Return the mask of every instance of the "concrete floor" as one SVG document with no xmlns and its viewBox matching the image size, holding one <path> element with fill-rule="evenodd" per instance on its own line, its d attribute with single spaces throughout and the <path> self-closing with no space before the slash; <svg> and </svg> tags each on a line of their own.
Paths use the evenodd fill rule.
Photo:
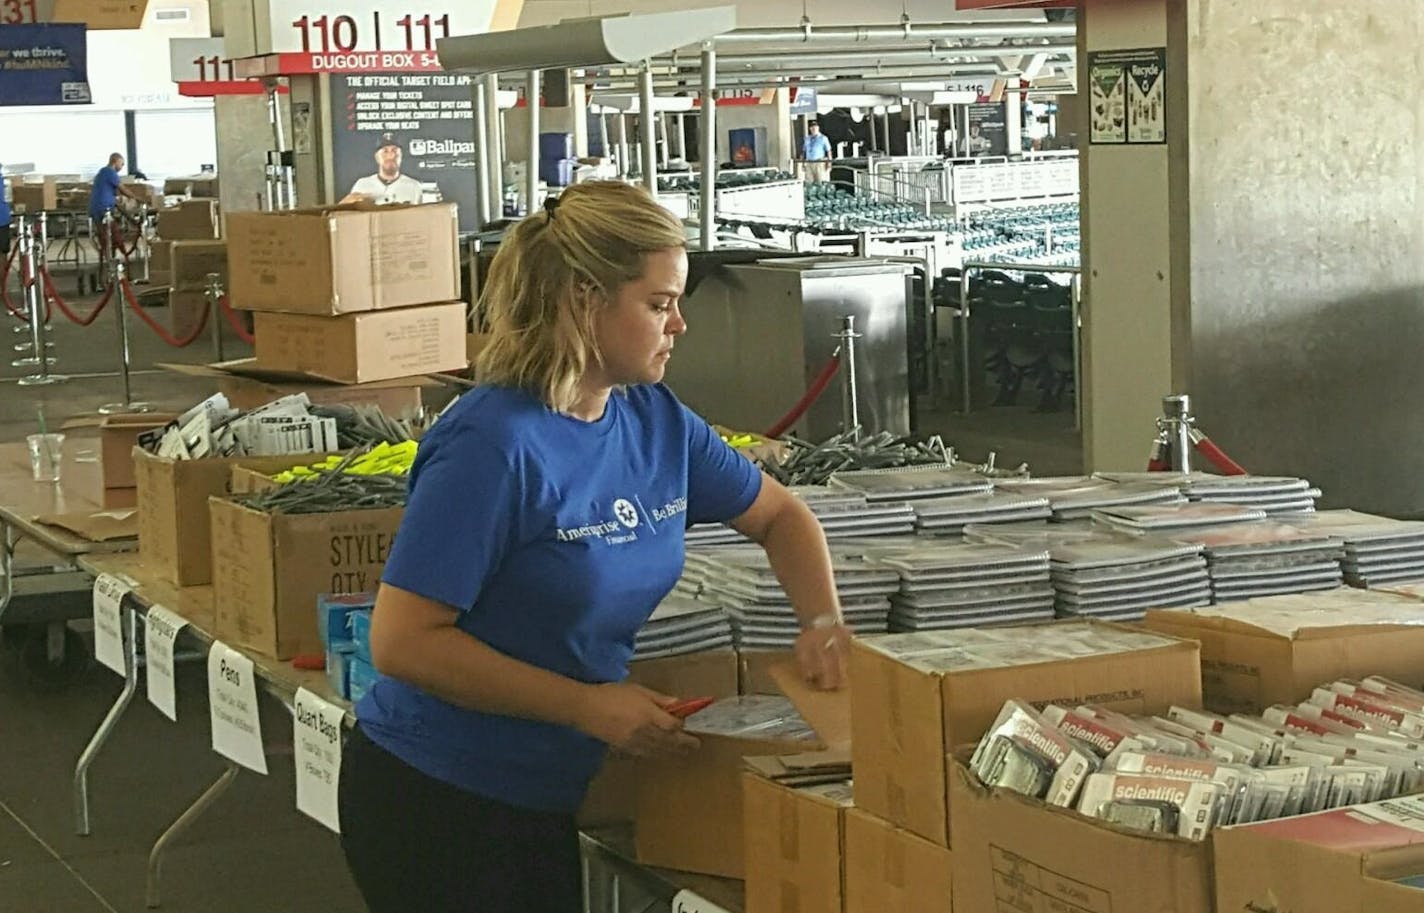
<svg viewBox="0 0 1424 913">
<path fill-rule="evenodd" d="M 208 743 L 205 669 L 190 663 L 179 671 L 179 723 L 169 722 L 148 704 L 141 689 L 90 773 L 92 837 L 75 836 L 71 769 L 121 687 L 118 677 L 94 667 L 78 685 L 57 694 L 38 694 L 0 675 L 0 913 L 137 913 L 145 909 L 144 882 L 148 850 L 159 834 L 223 769 Z M 183 913 L 304 913 L 363 909 L 345 868 L 335 836 L 294 810 L 290 717 L 268 700 L 263 723 L 273 761 L 268 778 L 244 772 L 231 789 L 170 851 L 162 872 L 163 909 Z M 91 328 L 77 328 L 57 318 L 54 325 L 55 372 L 74 376 L 68 383 L 24 388 L 13 381 L 30 370 L 9 367 L 13 320 L 0 314 L 0 341 L 7 355 L 0 363 L 0 441 L 16 441 L 36 429 L 35 406 L 42 403 L 51 426 L 121 397 L 115 317 L 109 310 Z M 927 413 L 922 423 L 927 432 L 940 432 L 968 458 L 978 460 L 996 449 L 1000 466 L 1026 462 L 1040 475 L 1078 472 L 1081 460 L 1070 414 L 1040 415 L 1028 409 L 985 409 L 970 416 Z M 184 350 L 166 348 L 148 329 L 133 322 L 133 395 L 161 409 L 184 409 L 211 392 L 203 381 L 151 369 L 162 361 L 207 362 L 214 356 L 207 337 Z M 227 327 L 227 358 L 247 353 Z M 68 300 L 75 283 L 60 279 L 59 290 Z M 87 313 L 95 299 L 70 301 Z"/>
</svg>

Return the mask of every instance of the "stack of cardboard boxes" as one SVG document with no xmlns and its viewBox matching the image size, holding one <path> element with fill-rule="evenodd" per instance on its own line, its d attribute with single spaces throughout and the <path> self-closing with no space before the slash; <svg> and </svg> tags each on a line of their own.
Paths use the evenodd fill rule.
<svg viewBox="0 0 1424 913">
<path fill-rule="evenodd" d="M 153 286 L 167 286 L 169 290 L 168 304 L 170 331 L 176 336 L 185 337 L 193 332 L 208 306 L 206 291 L 208 273 L 217 273 L 225 285 L 228 277 L 227 244 L 222 238 L 222 218 L 216 199 L 196 199 L 183 201 L 158 210 L 156 228 L 158 239 L 150 244 L 149 281 Z"/>
<path fill-rule="evenodd" d="M 635 851 L 645 864 L 745 880 L 746 913 L 925 913 L 1059 910 L 1086 913 L 1141 909 L 1196 913 L 1424 911 L 1424 798 L 1405 798 L 1296 818 L 1216 829 L 1205 841 L 1138 832 L 978 782 L 966 761 L 1007 698 L 1038 706 L 1091 704 L 1131 715 L 1166 715 L 1170 706 L 1201 707 L 1205 682 L 1206 705 L 1223 712 L 1259 713 L 1272 704 L 1302 701 L 1323 681 L 1382 674 L 1416 687 L 1424 681 L 1424 609 L 1419 596 L 1343 589 L 1329 593 L 1279 597 L 1205 609 L 1151 612 L 1143 628 L 1075 621 L 986 630 L 885 635 L 857 640 L 851 651 L 849 692 L 817 693 L 799 683 L 792 656 L 750 653 L 740 656 L 742 693 L 778 688 L 790 698 L 815 739 L 778 727 L 779 738 L 757 738 L 754 732 L 701 731 L 698 716 L 687 723 L 703 746 L 687 759 L 642 765 L 637 780 Z M 660 690 L 683 697 L 693 692 L 670 668 Z M 751 720 L 756 706 L 738 708 Z"/>
<path fill-rule="evenodd" d="M 456 207 L 452 203 L 417 206 L 343 206 L 285 212 L 232 214 L 228 219 L 229 260 L 231 265 L 230 299 L 234 307 L 254 311 L 256 366 L 268 371 L 355 384 L 466 368 L 465 305 L 461 302 Z"/>
</svg>

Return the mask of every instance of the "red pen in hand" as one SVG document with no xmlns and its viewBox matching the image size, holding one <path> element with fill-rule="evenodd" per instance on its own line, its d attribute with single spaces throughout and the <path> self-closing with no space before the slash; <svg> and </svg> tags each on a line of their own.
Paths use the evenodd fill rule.
<svg viewBox="0 0 1424 913">
<path fill-rule="evenodd" d="M 711 697 L 699 697 L 680 700 L 664 708 L 667 713 L 680 719 L 685 719 L 711 705 L 715 699 Z"/>
</svg>

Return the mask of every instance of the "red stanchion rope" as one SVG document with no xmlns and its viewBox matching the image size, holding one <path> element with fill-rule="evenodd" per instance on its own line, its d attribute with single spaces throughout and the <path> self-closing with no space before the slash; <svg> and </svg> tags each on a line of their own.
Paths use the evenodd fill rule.
<svg viewBox="0 0 1424 913">
<path fill-rule="evenodd" d="M 43 283 L 44 297 L 47 307 L 51 304 L 58 307 L 67 319 L 80 326 L 88 326 L 93 324 L 112 298 L 114 290 L 112 286 L 107 289 L 104 296 L 87 317 L 81 317 L 71 309 L 58 293 L 52 279 L 47 270 L 42 269 L 39 274 Z"/>
<path fill-rule="evenodd" d="M 205 303 L 197 325 L 189 335 L 179 338 L 172 336 L 160 323 L 153 319 L 139 303 L 130 283 L 126 280 L 121 283 L 123 295 L 131 309 L 168 345 L 181 348 L 192 344 L 205 330 L 211 308 Z"/>
<path fill-rule="evenodd" d="M 24 323 L 28 323 L 29 319 L 27 314 L 15 306 L 10 296 L 8 286 L 10 274 L 19 251 L 18 246 L 13 248 L 4 266 L 3 273 L 0 273 L 0 299 L 9 313 Z"/>
<path fill-rule="evenodd" d="M 779 420 L 772 428 L 765 432 L 765 437 L 772 439 L 778 438 L 800 419 L 804 414 L 822 395 L 839 369 L 841 364 L 839 353 L 832 356 L 820 373 L 813 381 L 803 396 L 790 411 Z"/>
<path fill-rule="evenodd" d="M 247 332 L 241 321 L 231 307 L 226 296 L 219 298 L 220 307 L 229 324 L 241 340 L 250 345 L 254 343 L 254 336 Z"/>
<path fill-rule="evenodd" d="M 1232 459 L 1217 445 L 1204 435 L 1194 441 L 1195 449 L 1225 475 L 1232 476 L 1243 476 L 1249 474 L 1246 469 Z"/>
</svg>

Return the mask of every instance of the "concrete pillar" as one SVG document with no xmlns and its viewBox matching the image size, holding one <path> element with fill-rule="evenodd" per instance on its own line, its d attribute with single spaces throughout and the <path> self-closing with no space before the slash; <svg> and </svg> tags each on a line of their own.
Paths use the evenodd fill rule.
<svg viewBox="0 0 1424 913">
<path fill-rule="evenodd" d="M 577 158 L 588 157 L 589 138 L 587 102 L 587 89 L 582 77 L 575 78 L 571 73 L 569 80 L 569 100 L 572 111 L 571 133 L 573 134 L 574 153 Z"/>
<path fill-rule="evenodd" d="M 268 117 L 267 101 L 264 96 L 226 96 L 214 98 L 214 114 L 217 142 L 217 164 L 220 177 L 220 204 L 224 212 L 255 211 L 260 209 L 265 184 L 264 177 L 267 150 L 271 148 L 272 132 Z"/>
<path fill-rule="evenodd" d="M 1188 155 L 1186 92 L 1187 77 L 1185 0 L 1084 0 L 1080 7 L 1079 32 L 1080 87 L 1091 93 L 1090 59 L 1095 52 L 1169 46 L 1166 145 L 1092 144 L 1082 154 L 1084 292 L 1087 303 L 1084 320 L 1083 381 L 1085 466 L 1092 470 L 1144 469 L 1163 397 L 1186 383 L 1190 338 L 1182 332 L 1190 321 L 1190 277 Z"/>
<path fill-rule="evenodd" d="M 1024 95 L 1020 92 L 1009 92 L 1005 94 L 1006 106 L 1006 121 L 1007 153 L 1011 156 L 1021 155 L 1023 148 L 1022 144 L 1024 113 Z"/>
</svg>

